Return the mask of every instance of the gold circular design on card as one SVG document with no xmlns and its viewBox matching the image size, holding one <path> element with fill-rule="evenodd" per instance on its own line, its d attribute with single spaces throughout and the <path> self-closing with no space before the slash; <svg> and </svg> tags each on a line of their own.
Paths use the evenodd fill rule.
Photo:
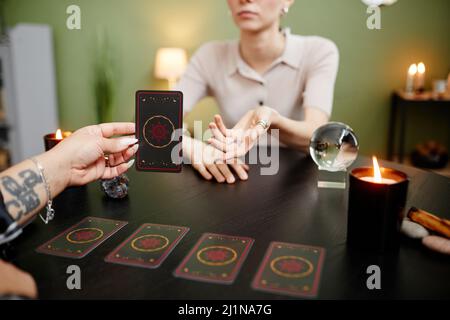
<svg viewBox="0 0 450 320">
<path fill-rule="evenodd" d="M 164 116 L 160 115 L 155 115 L 157 116 L 153 116 L 148 119 L 147 120 L 144 125 L 142 130 L 145 141 L 151 146 L 157 148 L 163 148 L 168 146 L 172 141 L 170 138 L 169 142 L 164 145 L 158 146 L 159 145 L 155 145 L 148 141 L 147 137 L 145 133 L 146 131 L 146 127 L 149 121 L 156 118 L 162 118 L 168 121 L 172 127 L 171 136 L 174 131 L 175 131 L 175 127 L 170 119 Z"/>
<path fill-rule="evenodd" d="M 281 256 L 276 258 L 271 261 L 270 266 L 271 270 L 276 274 L 283 277 L 292 278 L 301 278 L 305 277 L 309 275 L 313 272 L 314 268 L 311 262 L 308 260 L 304 258 L 296 256 Z M 308 268 L 306 271 L 297 273 L 292 273 L 292 274 L 281 271 L 276 268 L 275 265 L 277 262 L 285 259 L 289 259 L 298 260 L 303 262 L 307 264 Z"/>
<path fill-rule="evenodd" d="M 147 234 L 149 235 L 144 235 L 134 239 L 131 243 L 131 247 L 137 251 L 144 252 L 151 252 L 158 251 L 166 247 L 169 243 L 169 239 L 166 237 L 161 235 L 155 234 Z M 163 239 L 166 242 L 161 246 L 156 248 L 148 249 L 143 249 L 136 246 L 136 242 L 141 239 L 147 237 L 155 237 Z"/>
<path fill-rule="evenodd" d="M 212 266 L 224 266 L 229 264 L 235 261 L 237 257 L 237 254 L 235 250 L 231 248 L 224 246 L 209 246 L 204 248 L 197 252 L 197 258 L 201 263 Z M 211 249 L 223 249 L 229 252 L 231 252 L 232 255 L 230 259 L 224 261 L 216 262 L 212 262 L 204 260 L 201 256 L 202 253 Z"/>
<path fill-rule="evenodd" d="M 101 229 L 95 228 L 80 228 L 82 229 L 78 229 L 74 230 L 67 234 L 66 239 L 68 241 L 71 243 L 78 244 L 83 244 L 92 242 L 97 240 L 103 237 L 104 233 Z M 87 240 L 77 241 L 79 240 L 73 240 L 69 237 L 72 235 L 77 232 L 81 231 L 85 231 L 83 230 L 91 230 L 99 232 L 99 235 L 95 238 Z"/>
</svg>

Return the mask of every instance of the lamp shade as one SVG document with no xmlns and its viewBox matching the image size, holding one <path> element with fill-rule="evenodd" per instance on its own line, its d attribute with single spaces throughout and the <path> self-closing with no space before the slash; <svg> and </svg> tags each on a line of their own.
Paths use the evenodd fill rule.
<svg viewBox="0 0 450 320">
<path fill-rule="evenodd" d="M 185 50 L 181 48 L 159 48 L 156 55 L 155 70 L 155 76 L 156 78 L 172 80 L 178 79 L 183 73 L 187 63 L 187 55 Z"/>
<path fill-rule="evenodd" d="M 375 6 L 386 5 L 388 6 L 393 4 L 398 1 L 396 0 L 362 0 L 362 2 L 368 6 Z"/>
</svg>

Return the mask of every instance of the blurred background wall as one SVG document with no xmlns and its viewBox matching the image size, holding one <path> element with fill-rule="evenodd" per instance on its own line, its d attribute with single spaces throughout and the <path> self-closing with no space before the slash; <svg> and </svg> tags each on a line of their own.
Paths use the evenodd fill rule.
<svg viewBox="0 0 450 320">
<path fill-rule="evenodd" d="M 238 34 L 229 15 L 226 0 L 10 0 L 4 0 L 4 13 L 8 27 L 23 22 L 48 24 L 53 28 L 54 36 L 59 117 L 60 125 L 63 129 L 70 130 L 96 122 L 95 97 L 93 88 L 96 39 L 97 30 L 104 30 L 109 39 L 117 79 L 117 88 L 112 120 L 121 121 L 134 120 L 134 92 L 139 89 L 166 89 L 167 83 L 153 78 L 155 54 L 159 47 L 171 46 L 185 48 L 190 55 L 203 43 L 210 40 L 236 38 Z M 283 22 L 284 26 L 290 27 L 293 33 L 304 35 L 318 35 L 333 39 L 340 51 L 340 67 L 336 85 L 334 106 L 332 120 L 348 123 L 356 132 L 360 140 L 362 153 L 385 156 L 386 149 L 390 96 L 394 89 L 404 88 L 407 67 L 422 60 L 427 66 L 426 85 L 430 88 L 432 79 L 445 79 L 450 69 L 450 37 L 449 0 L 400 0 L 392 6 L 382 8 L 382 30 L 370 30 L 366 29 L 366 6 L 359 0 L 297 0 Z M 449 146 L 450 132 L 447 110 L 434 111 L 418 110 L 411 114 L 407 127 L 408 147 L 432 137 Z M 66 7 L 74 3 L 81 7 L 82 30 L 67 30 L 66 25 Z M 209 120 L 217 109 L 213 99 L 205 99 L 186 120 L 199 119 Z"/>
</svg>

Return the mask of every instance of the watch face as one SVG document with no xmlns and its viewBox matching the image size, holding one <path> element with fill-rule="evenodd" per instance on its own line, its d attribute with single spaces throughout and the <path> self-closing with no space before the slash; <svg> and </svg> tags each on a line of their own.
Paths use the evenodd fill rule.
<svg viewBox="0 0 450 320">
<path fill-rule="evenodd" d="M 140 171 L 180 172 L 181 168 L 182 157 L 181 140 L 182 136 L 181 132 L 182 124 L 182 93 L 175 91 L 138 91 L 136 94 L 136 135 L 139 141 L 139 148 L 136 157 L 136 169 Z"/>
</svg>

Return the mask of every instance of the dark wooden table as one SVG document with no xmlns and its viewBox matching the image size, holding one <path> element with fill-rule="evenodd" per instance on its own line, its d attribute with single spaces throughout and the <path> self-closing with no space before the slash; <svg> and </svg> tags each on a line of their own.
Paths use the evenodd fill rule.
<svg viewBox="0 0 450 320">
<path fill-rule="evenodd" d="M 86 187 L 67 190 L 56 199 L 56 219 L 47 226 L 36 219 L 14 244 L 14 263 L 33 274 L 37 282 L 41 299 L 62 299 L 118 298 L 133 299 L 290 299 L 290 297 L 254 291 L 250 285 L 270 241 L 280 241 L 323 246 L 327 250 L 318 299 L 437 298 L 450 298 L 450 258 L 425 249 L 419 242 L 403 238 L 399 253 L 381 256 L 348 249 L 346 245 L 346 192 L 341 190 L 318 190 L 316 186 L 318 171 L 310 158 L 298 152 L 280 150 L 280 171 L 275 176 L 260 176 L 258 166 L 252 166 L 249 181 L 228 185 L 203 181 L 190 167 L 184 167 L 182 174 L 146 173 L 130 172 L 131 186 L 128 200 L 116 201 L 104 198 L 97 182 Z M 204 231 L 253 237 L 256 241 L 234 284 L 230 285 L 211 284 L 175 278 L 173 272 Z M 191 230 L 162 265 L 154 270 L 104 263 L 104 257 L 144 222 L 189 226 Z M 129 221 L 129 224 L 81 260 L 70 259 L 36 253 L 34 248 L 88 215 Z M 413 205 L 450 218 L 450 179 L 412 168 L 381 162 L 386 166 L 395 167 L 408 173 L 410 177 L 408 208 Z M 67 266 L 77 264 L 82 271 L 82 290 L 71 291 L 66 288 Z M 381 290 L 369 291 L 366 286 L 366 267 L 375 263 L 381 267 Z M 353 166 L 368 165 L 370 160 L 362 156 Z"/>
</svg>

